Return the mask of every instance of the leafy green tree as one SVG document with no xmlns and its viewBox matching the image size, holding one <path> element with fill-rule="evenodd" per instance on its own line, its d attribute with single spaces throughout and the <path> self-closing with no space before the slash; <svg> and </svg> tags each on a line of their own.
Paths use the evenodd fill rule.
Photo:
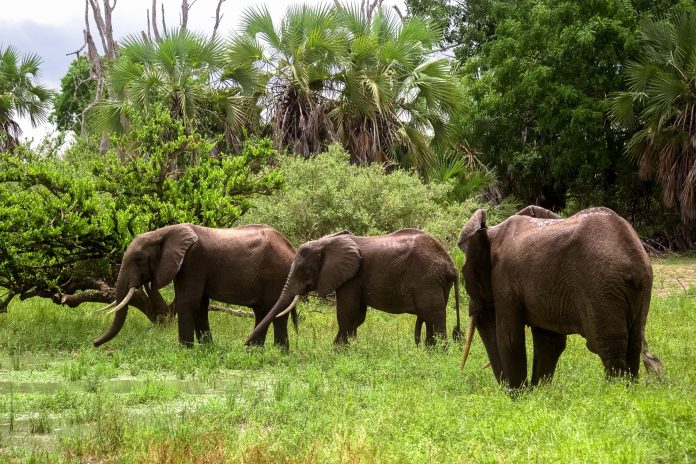
<svg viewBox="0 0 696 464">
<path fill-rule="evenodd" d="M 685 223 L 696 222 L 696 11 L 681 10 L 673 19 L 649 20 L 643 23 L 639 30 L 640 53 L 636 61 L 628 61 L 625 71 L 628 90 L 617 93 L 612 100 L 612 115 L 615 121 L 625 127 L 637 129 L 627 144 L 627 151 L 638 164 L 640 173 L 644 177 L 655 175 L 662 187 L 662 200 L 667 207 L 676 207 Z"/>
<path fill-rule="evenodd" d="M 565 208 L 576 209 L 586 205 L 605 204 L 627 215 L 646 190 L 623 153 L 623 145 L 627 135 L 612 125 L 608 117 L 607 94 L 624 88 L 620 71 L 623 62 L 635 52 L 635 29 L 640 17 L 652 12 L 641 2 L 603 0 L 588 2 L 549 0 L 536 1 L 526 0 L 517 2 L 492 1 L 479 18 L 468 17 L 466 28 L 485 23 L 487 38 L 465 64 L 465 110 L 455 117 L 456 139 L 467 141 L 467 149 L 476 153 L 479 160 L 495 170 L 504 194 L 514 195 L 527 203 L 537 203 L 557 210 Z M 656 8 L 670 2 L 660 2 L 649 7 Z"/>
<path fill-rule="evenodd" d="M 84 118 L 84 111 L 95 101 L 96 91 L 96 82 L 90 77 L 89 64 L 88 60 L 84 56 L 73 60 L 66 74 L 61 80 L 61 89 L 54 99 L 53 104 L 53 110 L 48 119 L 61 131 L 72 131 L 77 134 L 81 134 L 83 130 Z"/>
<path fill-rule="evenodd" d="M 46 87 L 37 82 L 41 60 L 37 55 L 31 54 L 20 56 L 15 48 L 9 46 L 4 49 L 0 48 L 0 150 L 13 150 L 17 145 L 22 132 L 17 120 L 18 118 L 27 117 L 34 127 L 45 121 L 53 93 Z"/>
<path fill-rule="evenodd" d="M 0 286 L 9 292 L 3 299 L 5 308 L 14 294 L 23 298 L 34 296 L 51 298 L 57 303 L 75 306 L 86 301 L 109 301 L 115 296 L 113 287 L 122 253 L 136 234 L 174 223 L 188 222 L 214 227 L 229 227 L 251 207 L 253 197 L 270 193 L 282 185 L 279 173 L 268 166 L 275 153 L 269 140 L 247 143 L 239 155 L 221 154 L 215 158 L 208 155 L 215 141 L 209 141 L 196 132 L 190 133 L 180 120 L 173 119 L 169 111 L 155 107 L 146 115 L 139 111 L 125 110 L 133 129 L 112 139 L 113 149 L 101 156 L 96 149 L 80 139 L 61 156 L 56 150 L 35 152 L 22 145 L 15 152 L 0 155 Z M 158 299 L 139 292 L 134 303 L 154 321 L 170 309 L 158 304 Z"/>
</svg>

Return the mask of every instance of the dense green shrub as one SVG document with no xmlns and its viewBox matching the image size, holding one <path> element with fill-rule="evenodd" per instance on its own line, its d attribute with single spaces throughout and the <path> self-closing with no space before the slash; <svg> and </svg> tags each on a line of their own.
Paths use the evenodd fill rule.
<svg viewBox="0 0 696 464">
<path fill-rule="evenodd" d="M 241 219 L 245 223 L 266 223 L 280 230 L 296 245 L 344 229 L 348 230 L 357 235 L 378 235 L 409 227 L 423 229 L 433 234 L 450 250 L 456 249 L 456 240 L 462 226 L 476 208 L 482 207 L 483 202 L 473 197 L 461 203 L 448 201 L 451 185 L 446 183 L 434 184 L 424 184 L 416 174 L 400 169 L 388 174 L 382 165 L 357 166 L 349 163 L 349 156 L 340 146 L 334 145 L 326 152 L 309 159 L 287 157 L 282 159 L 280 170 L 286 183 L 286 189 L 258 199 L 255 206 Z M 493 222 L 497 217 L 511 213 L 511 205 L 505 202 L 499 207 L 490 209 Z"/>
</svg>

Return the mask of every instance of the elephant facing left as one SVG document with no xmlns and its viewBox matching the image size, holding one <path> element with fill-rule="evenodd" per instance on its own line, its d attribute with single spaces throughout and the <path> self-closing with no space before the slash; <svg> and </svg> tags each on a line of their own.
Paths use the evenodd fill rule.
<svg viewBox="0 0 696 464">
<path fill-rule="evenodd" d="M 196 337 L 200 343 L 212 341 L 208 316 L 209 299 L 251 308 L 254 312 L 257 325 L 273 306 L 281 293 L 295 255 L 295 249 L 279 231 L 264 225 L 250 225 L 225 229 L 217 229 L 188 224 L 179 224 L 165 227 L 136 236 L 125 252 L 116 284 L 115 316 L 111 326 L 93 345 L 100 346 L 115 337 L 123 326 L 127 315 L 128 303 L 137 288 L 146 285 L 157 291 L 173 281 L 175 293 L 174 304 L 177 316 L 179 341 L 184 346 L 192 346 Z M 274 320 L 274 343 L 286 350 L 289 346 L 286 316 Z M 250 344 L 263 345 L 266 335 L 266 330 L 258 332 Z M 292 313 L 293 321 L 296 325 L 296 313 Z"/>
</svg>

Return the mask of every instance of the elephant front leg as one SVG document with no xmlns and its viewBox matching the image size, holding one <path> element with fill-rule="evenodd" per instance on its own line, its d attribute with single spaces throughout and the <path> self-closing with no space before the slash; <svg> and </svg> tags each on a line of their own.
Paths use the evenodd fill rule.
<svg viewBox="0 0 696 464">
<path fill-rule="evenodd" d="M 366 314 L 366 305 L 361 300 L 358 285 L 354 282 L 349 282 L 336 290 L 338 331 L 334 343 L 338 345 L 347 343 L 350 337 L 355 337 L 357 334 L 357 328 L 364 322 Z"/>
<path fill-rule="evenodd" d="M 526 386 L 527 378 L 527 363 L 525 345 L 525 339 L 524 322 L 522 316 L 523 312 L 516 308 L 512 310 L 506 310 L 504 305 L 498 305 L 497 316 L 497 341 L 503 373 L 502 380 L 507 383 L 510 390 L 516 390 Z"/>
<path fill-rule="evenodd" d="M 175 304 L 177 315 L 179 342 L 184 346 L 193 348 L 194 340 L 195 318 L 200 302 L 199 298 L 190 298 L 177 295 Z"/>
<path fill-rule="evenodd" d="M 533 345 L 534 354 L 533 356 L 532 379 L 532 385 L 537 385 L 541 382 L 548 381 L 552 379 L 559 358 L 566 346 L 567 335 L 549 331 L 536 327 L 532 327 Z"/>
<path fill-rule="evenodd" d="M 202 297 L 198 310 L 195 315 L 195 334 L 199 343 L 212 343 L 212 334 L 210 329 L 208 308 L 209 308 L 209 297 Z"/>
</svg>

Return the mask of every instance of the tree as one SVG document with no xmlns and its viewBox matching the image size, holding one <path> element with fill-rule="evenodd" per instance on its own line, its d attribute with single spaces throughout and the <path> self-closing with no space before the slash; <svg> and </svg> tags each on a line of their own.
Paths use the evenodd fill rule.
<svg viewBox="0 0 696 464">
<path fill-rule="evenodd" d="M 34 127 L 45 121 L 49 107 L 52 93 L 49 89 L 37 82 L 41 60 L 37 55 L 27 54 L 20 57 L 18 51 L 14 48 L 10 46 L 0 50 L 0 151 L 6 150 L 11 152 L 17 145 L 22 132 L 17 119 L 24 117 L 28 118 Z"/>
<path fill-rule="evenodd" d="M 276 147 L 289 147 L 295 152 L 306 156 L 319 152 L 331 141 L 340 141 L 350 153 L 355 163 L 386 162 L 411 164 L 423 168 L 432 158 L 430 142 L 432 136 L 439 140 L 446 131 L 448 119 L 458 101 L 458 85 L 451 78 L 450 62 L 445 58 L 429 56 L 439 37 L 426 22 L 416 18 L 402 23 L 395 14 L 380 8 L 364 8 L 336 5 L 291 7 L 277 27 L 265 7 L 248 10 L 244 15 L 241 33 L 232 39 L 227 64 L 230 69 L 247 71 L 248 80 L 256 72 L 262 72 L 254 81 L 265 83 L 266 95 L 261 99 L 262 114 L 267 116 Z"/>
<path fill-rule="evenodd" d="M 487 31 L 478 50 L 462 65 L 466 74 L 464 109 L 454 120 L 458 140 L 467 140 L 466 149 L 475 153 L 480 161 L 495 170 L 504 194 L 516 196 L 525 203 L 536 203 L 555 210 L 567 208 L 574 210 L 587 205 L 604 204 L 626 215 L 632 214 L 649 188 L 634 175 L 634 170 L 623 154 L 624 132 L 613 127 L 607 115 L 607 94 L 622 89 L 624 84 L 619 72 L 623 62 L 635 52 L 635 29 L 640 17 L 655 10 L 626 1 L 579 2 L 550 0 L 536 1 L 527 0 L 517 2 L 499 1 L 481 4 L 482 10 L 467 9 L 466 28 L 481 26 Z M 664 1 L 650 6 L 655 9 L 671 2 Z M 642 210 L 642 217 L 649 217 L 649 211 Z"/>
<path fill-rule="evenodd" d="M 61 89 L 54 99 L 54 108 L 49 117 L 50 122 L 56 125 L 57 129 L 63 131 L 71 130 L 76 134 L 83 134 L 85 110 L 96 99 L 96 82 L 90 77 L 89 64 L 86 57 L 78 57 L 71 63 L 67 73 L 61 80 Z"/>
<path fill-rule="evenodd" d="M 214 227 L 229 227 L 251 207 L 253 196 L 267 194 L 281 186 L 282 180 L 277 172 L 267 167 L 274 152 L 269 141 L 249 142 L 238 156 L 222 154 L 215 158 L 208 156 L 214 144 L 197 133 L 189 133 L 180 121 L 172 118 L 169 111 L 154 107 L 147 113 L 127 110 L 126 115 L 133 124 L 132 129 L 120 136 L 112 138 L 113 149 L 102 155 L 81 138 L 62 155 L 53 150 L 35 152 L 21 145 L 14 154 L 4 152 L 0 157 L 0 286 L 8 291 L 0 305 L 1 312 L 15 294 L 23 298 L 34 296 L 50 298 L 55 302 L 73 307 L 85 301 L 109 302 L 114 298 L 114 283 L 123 252 L 135 235 L 170 224 L 188 222 Z M 147 295 L 138 290 L 134 304 L 153 321 L 170 312 L 157 293 Z"/>
<path fill-rule="evenodd" d="M 615 122 L 630 129 L 636 129 L 626 147 L 629 154 L 638 164 L 640 175 L 646 178 L 655 175 L 662 188 L 662 200 L 667 207 L 676 207 L 684 223 L 695 223 L 696 216 L 696 11 L 683 9 L 670 19 L 648 20 L 641 24 L 638 35 L 640 50 L 638 58 L 628 62 L 624 71 L 629 90 L 616 93 L 612 99 L 611 113 Z"/>
</svg>

